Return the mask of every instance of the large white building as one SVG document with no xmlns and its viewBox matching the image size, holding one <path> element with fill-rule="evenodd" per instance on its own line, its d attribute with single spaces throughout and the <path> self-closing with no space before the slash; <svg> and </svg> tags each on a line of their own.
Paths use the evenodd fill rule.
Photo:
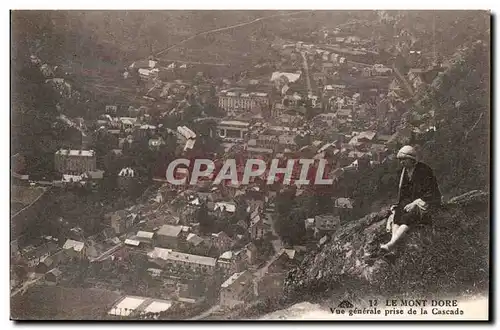
<svg viewBox="0 0 500 330">
<path fill-rule="evenodd" d="M 267 93 L 251 92 L 252 93 L 237 91 L 224 91 L 219 92 L 218 99 L 219 107 L 225 110 L 229 114 L 234 114 L 241 113 L 247 111 L 260 111 L 264 109 L 269 107 L 270 102 L 269 97 Z"/>
<path fill-rule="evenodd" d="M 92 150 L 75 150 L 59 149 L 55 154 L 55 169 L 59 172 L 65 174 L 72 174 L 79 175 L 83 173 L 96 171 L 96 153 Z"/>
<path fill-rule="evenodd" d="M 216 267 L 216 259 L 214 258 L 202 256 L 183 253 L 169 249 L 157 248 L 157 247 L 148 253 L 149 260 L 163 267 L 167 267 L 195 272 L 201 274 L 209 274 L 214 272 Z"/>
<path fill-rule="evenodd" d="M 227 140 L 231 140 L 240 141 L 244 139 L 249 130 L 250 124 L 247 122 L 232 120 L 225 120 L 227 121 L 222 121 L 217 125 L 217 129 L 218 135 L 222 138 Z"/>
</svg>

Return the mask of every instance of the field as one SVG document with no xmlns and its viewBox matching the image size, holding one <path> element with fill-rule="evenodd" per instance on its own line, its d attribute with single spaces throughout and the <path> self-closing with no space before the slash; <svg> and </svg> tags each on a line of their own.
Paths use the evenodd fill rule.
<svg viewBox="0 0 500 330">
<path fill-rule="evenodd" d="M 70 319 L 75 320 L 90 320 L 102 317 L 103 313 L 120 297 L 120 294 L 110 291 L 94 289 L 67 288 L 51 286 L 40 286 L 29 289 L 23 296 L 17 296 L 11 300 L 11 318 L 18 320 L 66 320 Z"/>
</svg>

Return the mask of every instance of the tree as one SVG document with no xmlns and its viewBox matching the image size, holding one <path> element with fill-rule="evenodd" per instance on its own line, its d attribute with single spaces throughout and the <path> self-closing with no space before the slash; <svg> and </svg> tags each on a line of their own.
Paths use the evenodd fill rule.
<svg viewBox="0 0 500 330">
<path fill-rule="evenodd" d="M 296 244 L 301 242 L 305 234 L 304 220 L 306 219 L 308 214 L 307 205 L 302 204 L 295 196 L 295 189 L 290 189 L 290 188 L 278 194 L 276 200 L 275 229 L 277 233 L 284 242 L 288 244 Z"/>
<path fill-rule="evenodd" d="M 209 233 L 213 232 L 215 222 L 212 216 L 209 214 L 208 209 L 206 202 L 203 202 L 197 210 L 195 215 L 196 223 L 197 221 L 200 225 L 200 231 L 203 233 Z"/>
</svg>

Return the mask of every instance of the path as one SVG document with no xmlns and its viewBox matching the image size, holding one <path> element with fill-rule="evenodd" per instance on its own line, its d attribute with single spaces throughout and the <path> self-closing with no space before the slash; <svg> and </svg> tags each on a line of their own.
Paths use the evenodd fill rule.
<svg viewBox="0 0 500 330">
<path fill-rule="evenodd" d="M 24 282 L 21 287 L 20 287 L 11 293 L 10 297 L 12 298 L 16 296 L 16 295 L 20 293 L 24 293 L 28 288 L 32 286 L 36 283 L 43 278 L 44 278 L 44 274 L 34 274 L 35 278 L 30 279 Z"/>
<path fill-rule="evenodd" d="M 118 244 L 109 249 L 103 253 L 98 257 L 90 260 L 92 262 L 98 261 L 102 261 L 104 260 L 115 252 L 121 247 L 125 244 L 122 242 Z"/>
<path fill-rule="evenodd" d="M 308 91 L 308 93 L 312 93 L 312 91 L 310 79 L 309 70 L 306 55 L 305 57 L 305 52 L 301 52 L 301 53 L 303 60 L 303 66 L 305 73 L 306 82 L 306 86 Z"/>
<path fill-rule="evenodd" d="M 404 76 L 401 73 L 397 67 L 393 64 L 392 68 L 398 77 L 403 83 L 408 93 L 412 96 L 414 95 L 414 93 L 411 86 Z"/>
<path fill-rule="evenodd" d="M 213 313 L 219 310 L 221 306 L 219 305 L 215 305 L 200 314 L 188 319 L 189 320 L 200 320 L 206 317 L 207 317 Z"/>
<path fill-rule="evenodd" d="M 273 218 L 271 214 L 268 214 L 267 216 L 270 220 L 272 233 L 274 237 L 276 237 L 278 238 L 272 241 L 271 242 L 273 246 L 275 253 L 277 253 L 283 249 L 283 244 L 276 231 L 274 226 L 274 222 Z"/>
</svg>

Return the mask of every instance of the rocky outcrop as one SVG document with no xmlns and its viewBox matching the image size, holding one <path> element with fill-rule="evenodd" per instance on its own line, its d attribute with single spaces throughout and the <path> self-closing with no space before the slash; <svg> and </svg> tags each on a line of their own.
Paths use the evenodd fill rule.
<svg viewBox="0 0 500 330">
<path fill-rule="evenodd" d="M 388 209 L 368 215 L 358 220 L 344 225 L 338 230 L 316 251 L 311 252 L 304 260 L 300 267 L 290 272 L 286 284 L 289 299 L 319 298 L 323 292 L 350 285 L 353 290 L 364 288 L 376 294 L 388 294 L 454 292 L 488 288 L 489 215 L 489 194 L 479 191 L 473 191 L 449 200 L 443 207 L 432 215 L 432 224 L 414 228 L 410 233 L 394 255 L 371 257 L 366 252 L 375 251 L 380 244 L 387 241 L 390 235 L 385 228 L 385 220 L 389 213 Z"/>
</svg>

